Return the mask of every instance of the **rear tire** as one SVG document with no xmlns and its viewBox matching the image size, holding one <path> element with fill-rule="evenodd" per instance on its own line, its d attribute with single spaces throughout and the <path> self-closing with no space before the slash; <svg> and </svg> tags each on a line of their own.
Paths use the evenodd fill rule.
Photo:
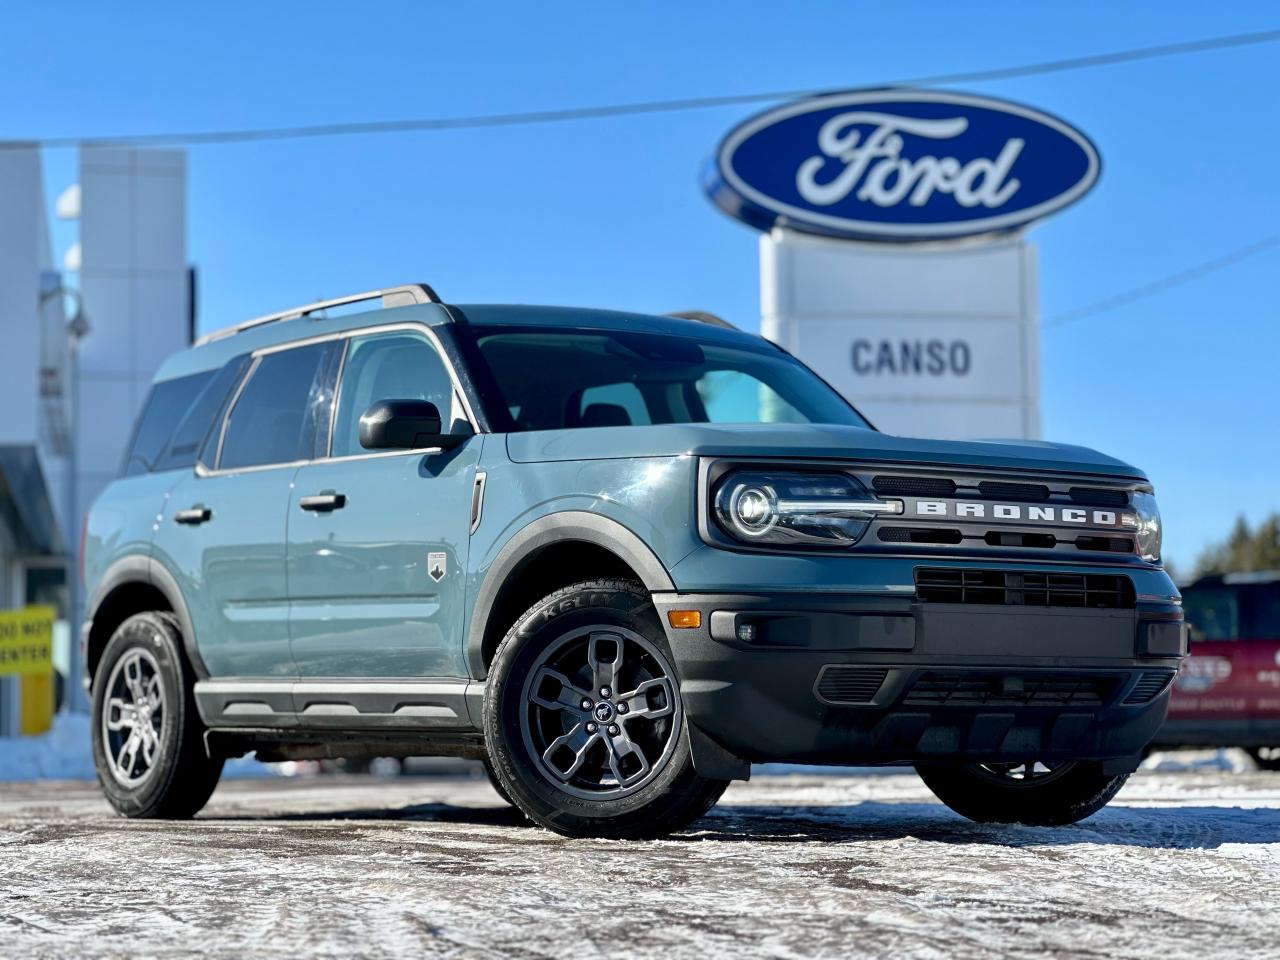
<svg viewBox="0 0 1280 960">
<path fill-rule="evenodd" d="M 207 757 L 203 740 L 205 728 L 199 716 L 193 696 L 194 677 L 182 653 L 181 636 L 176 619 L 169 613 L 147 612 L 130 617 L 116 630 L 105 649 L 94 678 L 92 702 L 92 747 L 99 782 L 109 803 L 118 812 L 129 818 L 188 819 L 204 807 L 218 782 L 224 761 Z"/>
<path fill-rule="evenodd" d="M 1128 779 L 1128 774 L 1106 775 L 1100 763 L 1069 762 L 1048 767 L 1041 764 L 1005 764 L 950 766 L 917 765 L 917 771 L 928 787 L 943 803 L 962 816 L 979 823 L 1016 823 L 1040 826 L 1054 826 L 1076 823 L 1097 812 L 1111 800 Z"/>
<path fill-rule="evenodd" d="M 671 655 L 653 603 L 640 583 L 622 580 L 596 580 L 573 585 L 551 594 L 521 617 L 499 646 L 489 672 L 483 715 L 491 767 L 500 788 L 533 822 L 565 836 L 637 839 L 661 837 L 689 825 L 713 806 L 729 783 L 700 776 L 694 769 Z"/>
<path fill-rule="evenodd" d="M 1280 747 L 1253 747 L 1246 750 L 1259 769 L 1270 771 L 1280 771 Z"/>
</svg>

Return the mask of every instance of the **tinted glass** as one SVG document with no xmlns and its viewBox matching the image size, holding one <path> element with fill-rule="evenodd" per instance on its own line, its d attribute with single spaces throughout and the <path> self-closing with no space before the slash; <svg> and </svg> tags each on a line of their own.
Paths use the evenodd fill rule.
<svg viewBox="0 0 1280 960">
<path fill-rule="evenodd" d="M 1262 583 L 1190 588 L 1184 592 L 1184 613 L 1193 630 L 1193 638 L 1200 640 L 1271 639 L 1280 638 L 1280 583 Z"/>
<path fill-rule="evenodd" d="M 358 428 L 360 417 L 375 403 L 388 400 L 426 400 L 435 404 L 446 424 L 457 420 L 460 414 L 454 403 L 454 390 L 447 368 L 433 345 L 423 336 L 410 332 L 398 331 L 354 338 L 350 341 L 341 383 L 331 451 L 331 456 L 338 457 L 368 453 L 359 443 Z M 449 432 L 457 432 L 459 425 L 455 422 Z"/>
<path fill-rule="evenodd" d="M 155 467 L 157 471 L 193 468 L 214 425 L 218 420 L 232 391 L 248 365 L 250 359 L 245 355 L 230 362 L 215 374 L 188 410 L 174 431 L 168 446 Z"/>
<path fill-rule="evenodd" d="M 155 384 L 150 392 L 137 424 L 123 471 L 126 476 L 150 472 L 156 469 L 161 455 L 168 445 L 175 430 L 200 395 L 214 378 L 216 371 L 208 371 Z"/>
<path fill-rule="evenodd" d="M 616 426 L 671 423 L 808 423 L 869 426 L 845 400 L 803 365 L 767 344 L 700 341 L 692 337 L 629 332 L 548 328 L 466 327 L 497 399 L 489 414 L 506 425 L 500 429 L 522 431 L 587 426 Z"/>
<path fill-rule="evenodd" d="M 320 363 L 327 352 L 328 344 L 314 344 L 262 356 L 236 401 L 226 426 L 218 465 L 220 469 L 235 469 L 310 459 L 313 451 L 314 418 L 312 414 L 313 389 Z"/>
</svg>

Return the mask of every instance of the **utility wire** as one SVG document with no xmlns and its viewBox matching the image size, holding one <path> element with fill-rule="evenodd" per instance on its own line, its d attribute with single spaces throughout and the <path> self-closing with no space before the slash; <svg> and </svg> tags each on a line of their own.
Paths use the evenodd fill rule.
<svg viewBox="0 0 1280 960">
<path fill-rule="evenodd" d="M 1230 267 L 1242 261 L 1280 245 L 1280 234 L 1272 235 L 1223 255 L 1159 279 L 1051 317 L 1042 324 L 1042 328 L 1054 328 L 1123 307 Z"/>
<path fill-rule="evenodd" d="M 343 122 L 268 128 L 81 137 L 56 137 L 0 144 L 0 149 L 40 146 L 50 148 L 93 146 L 143 146 L 166 145 L 184 146 L 371 134 L 489 128 L 553 123 L 695 110 L 798 98 L 824 93 L 830 90 L 796 89 L 763 92 L 641 101 L 589 107 L 574 107 L 534 111 L 399 120 Z M 868 86 L 924 86 L 1009 79 L 1279 42 L 1280 30 L 1268 30 L 996 68 L 895 79 L 873 83 Z"/>
</svg>

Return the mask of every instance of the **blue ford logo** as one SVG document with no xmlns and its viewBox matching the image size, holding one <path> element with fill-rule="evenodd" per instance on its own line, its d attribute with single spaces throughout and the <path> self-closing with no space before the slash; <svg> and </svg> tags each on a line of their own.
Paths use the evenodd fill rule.
<svg viewBox="0 0 1280 960">
<path fill-rule="evenodd" d="M 1012 230 L 1062 208 L 1083 196 L 1095 184 L 1101 167 L 1097 150 L 1085 135 L 1053 116 L 1005 101 L 942 91 L 880 90 L 826 95 L 773 109 L 748 120 L 726 136 L 708 170 L 705 187 L 713 201 L 731 215 L 763 231 L 778 226 L 824 235 L 865 240 L 911 241 L 952 238 Z"/>
</svg>

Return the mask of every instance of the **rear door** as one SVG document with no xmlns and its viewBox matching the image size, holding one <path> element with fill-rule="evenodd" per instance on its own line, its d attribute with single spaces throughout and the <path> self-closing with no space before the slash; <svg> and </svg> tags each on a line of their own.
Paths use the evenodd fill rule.
<svg viewBox="0 0 1280 960">
<path fill-rule="evenodd" d="M 160 520 L 155 545 L 157 555 L 178 577 L 188 604 L 200 654 L 212 678 L 261 678 L 288 680 L 298 676 L 289 647 L 286 576 L 287 522 L 291 485 L 301 463 L 314 456 L 317 418 L 325 408 L 323 374 L 336 343 L 328 342 L 265 351 L 255 356 L 223 419 L 206 441 L 201 464 L 172 491 Z M 267 696 L 262 703 L 270 713 L 292 713 L 286 685 L 274 702 Z"/>
<path fill-rule="evenodd" d="M 450 451 L 367 452 L 358 442 L 358 419 L 372 405 L 381 400 L 424 399 L 435 403 L 452 433 L 472 433 L 473 428 L 445 361 L 428 330 L 400 328 L 353 336 L 347 345 L 335 409 L 330 456 L 304 466 L 297 473 L 289 508 L 288 572 L 293 656 L 302 678 L 466 678 L 462 636 L 472 496 L 483 437 L 474 436 Z M 309 704 L 298 702 L 299 714 L 307 714 Z M 313 712 L 337 708 L 317 703 Z"/>
</svg>

